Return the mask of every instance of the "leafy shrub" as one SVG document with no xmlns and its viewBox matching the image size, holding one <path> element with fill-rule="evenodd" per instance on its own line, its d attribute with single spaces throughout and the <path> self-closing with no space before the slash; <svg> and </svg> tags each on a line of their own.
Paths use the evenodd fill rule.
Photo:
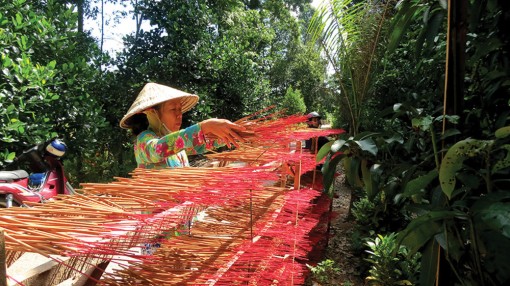
<svg viewBox="0 0 510 286">
<path fill-rule="evenodd" d="M 366 278 L 368 285 L 379 285 L 383 286 L 398 285 L 414 285 L 418 278 L 420 264 L 419 262 L 421 255 L 418 253 L 408 258 L 408 251 L 406 247 L 397 243 L 397 233 L 391 233 L 387 235 L 379 235 L 374 239 L 369 239 L 366 244 L 370 249 L 366 251 L 370 256 L 366 259 L 371 265 L 369 272 L 370 275 Z"/>
<path fill-rule="evenodd" d="M 320 283 L 324 285 L 332 285 L 334 284 L 330 284 L 333 279 L 335 276 L 340 270 L 339 268 L 335 266 L 335 261 L 334 261 L 330 259 L 326 259 L 315 266 L 311 266 L 307 264 L 307 267 L 311 270 L 313 279 Z"/>
<path fill-rule="evenodd" d="M 372 227 L 376 224 L 373 223 L 375 212 L 375 206 L 374 202 L 365 196 L 358 201 L 353 203 L 352 214 L 355 219 L 360 226 L 364 226 L 369 225 Z"/>
</svg>

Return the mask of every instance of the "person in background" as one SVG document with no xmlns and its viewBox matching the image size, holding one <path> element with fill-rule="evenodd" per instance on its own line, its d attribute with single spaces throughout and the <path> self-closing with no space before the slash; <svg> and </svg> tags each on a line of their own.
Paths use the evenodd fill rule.
<svg viewBox="0 0 510 286">
<path fill-rule="evenodd" d="M 319 113 L 315 112 L 310 112 L 307 116 L 308 120 L 307 121 L 308 126 L 311 128 L 320 128 L 321 124 L 321 120 L 322 118 Z"/>
<path fill-rule="evenodd" d="M 134 152 L 138 168 L 167 168 L 188 167 L 189 163 L 187 155 L 192 154 L 201 154 L 207 151 L 225 145 L 230 146 L 238 146 L 238 142 L 244 142 L 244 138 L 238 134 L 246 128 L 227 120 L 214 118 L 205 120 L 181 130 L 182 115 L 194 107 L 198 101 L 198 96 L 167 86 L 155 83 L 147 83 L 143 88 L 129 109 L 120 122 L 120 128 L 129 129 L 136 138 L 134 145 Z"/>
<path fill-rule="evenodd" d="M 305 140 L 305 149 L 309 149 L 312 152 L 319 151 L 322 146 L 328 142 L 330 142 L 328 138 L 323 136 L 319 136 L 317 139 L 313 138 L 311 138 L 307 140 Z M 310 112 L 307 116 L 307 124 L 309 128 L 321 128 L 321 121 L 322 117 L 319 113 L 314 111 L 315 112 Z M 316 144 L 317 142 L 317 146 L 315 146 Z"/>
</svg>

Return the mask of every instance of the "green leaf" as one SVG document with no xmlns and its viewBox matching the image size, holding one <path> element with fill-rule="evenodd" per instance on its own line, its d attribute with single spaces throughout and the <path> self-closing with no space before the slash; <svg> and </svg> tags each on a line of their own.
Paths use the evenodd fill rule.
<svg viewBox="0 0 510 286">
<path fill-rule="evenodd" d="M 16 14 L 15 22 L 16 26 L 20 26 L 21 25 L 23 21 L 22 17 L 23 16 L 19 13 Z"/>
<path fill-rule="evenodd" d="M 506 150 L 506 156 L 502 159 L 497 161 L 493 166 L 492 171 L 493 173 L 506 168 L 510 167 L 510 145 L 508 144 L 504 144 L 506 145 L 503 145 L 499 148 Z"/>
<path fill-rule="evenodd" d="M 336 153 L 340 151 L 345 144 L 346 146 L 347 141 L 342 139 L 339 139 L 335 141 L 332 143 L 331 149 L 331 152 Z"/>
<path fill-rule="evenodd" d="M 480 212 L 481 218 L 485 223 L 485 226 L 493 229 L 499 232 L 506 237 L 510 239 L 510 202 L 499 202 L 491 205 L 486 209 Z"/>
<path fill-rule="evenodd" d="M 422 252 L 421 264 L 419 280 L 419 285 L 434 285 L 434 283 L 436 278 L 436 274 L 439 254 L 439 245 L 435 240 L 430 240 L 425 246 Z"/>
<path fill-rule="evenodd" d="M 329 155 L 324 164 L 322 170 L 323 175 L 323 179 L 324 189 L 329 190 L 334 180 L 334 178 L 336 171 L 336 167 L 341 160 L 346 156 L 342 154 L 338 154 L 331 159 L 331 155 Z"/>
<path fill-rule="evenodd" d="M 404 140 L 401 134 L 395 133 L 390 137 L 385 139 L 384 138 L 384 142 L 388 144 L 390 144 L 396 142 L 400 143 L 401 145 L 404 141 Z"/>
<path fill-rule="evenodd" d="M 378 150 L 377 146 L 372 138 L 368 138 L 360 141 L 354 141 L 357 143 L 361 150 L 368 152 L 376 157 Z"/>
<path fill-rule="evenodd" d="M 412 3 L 412 1 L 401 1 L 402 5 L 399 10 L 399 11 L 395 16 L 392 25 L 390 37 L 388 44 L 387 49 L 389 53 L 393 53 L 396 48 L 400 43 L 400 41 L 411 24 L 420 7 L 417 3 Z"/>
<path fill-rule="evenodd" d="M 479 224 L 478 228 L 486 228 L 491 229 L 503 235 L 508 238 L 510 238 L 510 216 L 508 215 L 510 212 L 510 192 L 498 192 L 494 193 L 491 193 L 479 199 L 472 207 L 473 216 Z"/>
<path fill-rule="evenodd" d="M 319 162 L 330 152 L 331 148 L 332 144 L 333 146 L 334 141 L 329 141 L 331 142 L 328 142 L 321 147 L 316 156 L 316 162 Z"/>
<path fill-rule="evenodd" d="M 376 136 L 381 134 L 378 132 L 373 132 L 365 131 L 367 132 L 362 132 L 358 134 L 351 139 L 354 141 L 360 141 Z"/>
<path fill-rule="evenodd" d="M 495 133 L 496 138 L 504 138 L 510 135 L 510 126 L 506 126 L 506 127 L 499 128 Z"/>
<path fill-rule="evenodd" d="M 433 122 L 433 120 L 431 116 L 424 116 L 426 117 L 414 118 L 412 120 L 412 124 L 413 128 L 418 128 L 423 131 L 428 131 Z"/>
<path fill-rule="evenodd" d="M 359 175 L 361 160 L 360 162 L 360 158 L 356 157 L 346 157 L 343 161 L 345 173 L 346 178 L 349 184 L 353 187 L 358 188 L 362 187 L 362 183 L 361 179 Z"/>
<path fill-rule="evenodd" d="M 7 155 L 6 160 L 7 161 L 12 161 L 15 157 L 16 156 L 15 152 L 11 152 Z"/>
<path fill-rule="evenodd" d="M 8 67 L 12 66 L 12 61 L 9 57 L 2 55 L 2 60 L 3 64 L 2 62 L 3 67 L 7 68 Z M 4 73 L 5 75 L 5 72 Z"/>
<path fill-rule="evenodd" d="M 364 188 L 369 199 L 371 199 L 375 196 L 374 187 L 372 183 L 372 179 L 371 174 L 367 166 L 368 162 L 367 159 L 362 159 L 361 164 L 361 171 Z"/>
<path fill-rule="evenodd" d="M 465 217 L 464 213 L 453 211 L 436 211 L 434 212 L 430 212 L 417 218 L 412 220 L 410 224 L 402 231 L 398 234 L 398 242 L 408 246 L 411 255 L 415 253 L 427 243 L 437 234 L 443 230 L 443 221 L 452 219 L 456 217 Z"/>
<path fill-rule="evenodd" d="M 452 129 L 447 129 L 441 137 L 442 140 L 447 138 L 453 136 L 461 134 L 461 133 L 458 129 L 454 129 L 450 128 Z"/>
<path fill-rule="evenodd" d="M 20 42 L 20 46 L 21 50 L 26 50 L 27 48 L 27 38 L 24 34 L 23 36 L 21 36 L 20 40 L 19 44 Z"/>
<path fill-rule="evenodd" d="M 48 67 L 52 69 L 54 69 L 56 65 L 56 61 L 54 60 L 53 60 L 49 62 L 47 66 Z"/>
<path fill-rule="evenodd" d="M 421 176 L 410 181 L 405 185 L 403 193 L 404 196 L 409 197 L 426 188 L 430 183 L 433 180 L 438 176 L 438 171 L 434 169 L 425 175 Z"/>
<path fill-rule="evenodd" d="M 427 10 L 431 13 L 426 13 L 432 16 L 426 18 L 425 21 L 426 23 L 419 36 L 420 41 L 419 39 L 416 43 L 415 48 L 415 56 L 419 58 L 424 48 L 430 49 L 435 46 L 434 42 L 438 34 L 439 30 L 443 27 L 444 23 L 444 18 L 445 14 L 444 9 L 437 7 L 436 8 L 432 7 L 428 7 Z"/>
<path fill-rule="evenodd" d="M 456 174 L 463 166 L 463 162 L 468 158 L 476 156 L 480 154 L 480 152 L 486 150 L 494 142 L 491 141 L 471 139 L 467 139 L 458 142 L 448 150 L 440 166 L 439 177 L 440 183 L 444 194 L 450 199 L 456 184 Z"/>
<path fill-rule="evenodd" d="M 383 168 L 378 164 L 373 164 L 370 168 L 370 184 L 372 189 L 370 195 L 372 198 L 379 193 L 379 187 L 381 179 L 381 176 L 383 172 Z M 369 195 L 368 191 L 366 195 Z"/>
</svg>

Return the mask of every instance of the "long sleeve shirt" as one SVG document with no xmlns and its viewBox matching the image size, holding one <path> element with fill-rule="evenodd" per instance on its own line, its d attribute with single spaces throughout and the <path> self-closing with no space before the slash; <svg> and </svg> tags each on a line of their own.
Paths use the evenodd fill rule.
<svg viewBox="0 0 510 286">
<path fill-rule="evenodd" d="M 137 136 L 134 148 L 134 152 L 138 168 L 173 168 L 190 166 L 187 155 L 201 154 L 207 151 L 220 146 L 219 142 L 213 142 L 209 143 L 205 138 L 199 124 L 196 124 L 189 127 L 166 135 L 162 137 L 157 136 L 157 134 L 150 129 L 142 132 Z"/>
</svg>

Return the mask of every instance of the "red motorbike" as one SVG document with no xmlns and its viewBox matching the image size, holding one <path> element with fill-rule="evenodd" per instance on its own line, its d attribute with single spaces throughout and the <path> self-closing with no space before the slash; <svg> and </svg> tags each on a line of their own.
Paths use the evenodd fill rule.
<svg viewBox="0 0 510 286">
<path fill-rule="evenodd" d="M 25 202 L 45 202 L 60 194 L 74 194 L 74 190 L 66 178 L 61 158 L 65 154 L 67 147 L 60 139 L 52 139 L 46 142 L 38 144 L 24 152 L 13 160 L 13 162 L 6 167 L 4 171 L 0 171 L 0 208 L 20 207 L 25 206 Z M 22 166 L 28 166 L 29 173 L 23 169 L 19 169 Z"/>
</svg>

